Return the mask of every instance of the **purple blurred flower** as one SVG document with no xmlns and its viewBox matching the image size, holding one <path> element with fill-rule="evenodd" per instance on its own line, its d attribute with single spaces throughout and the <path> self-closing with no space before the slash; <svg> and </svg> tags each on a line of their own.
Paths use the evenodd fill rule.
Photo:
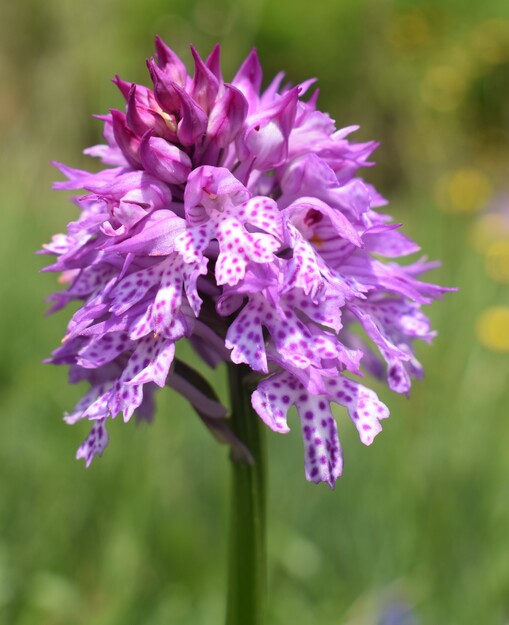
<svg viewBox="0 0 509 625">
<path fill-rule="evenodd" d="M 419 621 L 417 615 L 411 606 L 411 605 L 403 601 L 394 601 L 387 605 L 381 614 L 377 625 L 418 625 Z"/>
<path fill-rule="evenodd" d="M 411 377 L 423 374 L 412 348 L 413 339 L 431 340 L 434 335 L 421 309 L 445 290 L 417 279 L 433 265 L 419 260 L 403 267 L 392 260 L 418 251 L 417 245 L 400 233 L 389 217 L 376 211 L 386 200 L 355 174 L 368 160 L 377 143 L 350 143 L 346 137 L 357 127 L 336 130 L 333 119 L 316 109 L 317 92 L 304 101 L 313 80 L 294 87 L 282 86 L 282 73 L 262 92 L 262 73 L 256 52 L 252 51 L 231 83 L 225 83 L 220 72 L 218 46 L 204 62 L 193 48 L 194 76 L 190 77 L 180 59 L 158 38 L 156 58 L 147 62 L 154 89 L 114 79 L 126 102 L 125 111 L 113 110 L 102 118 L 106 143 L 84 151 L 109 166 L 95 174 L 56 164 L 68 180 L 54 184 L 56 189 L 84 189 L 86 193 L 73 199 L 82 212 L 64 234 L 55 236 L 43 251 L 58 258 L 47 270 L 62 272 L 70 287 L 52 296 L 55 311 L 74 299 L 83 303 L 70 321 L 64 341 L 48 362 L 70 365 L 70 382 L 88 380 L 91 388 L 66 419 L 69 424 L 86 418 L 93 422 L 92 432 L 76 453 L 89 464 L 108 445 L 107 420 L 122 412 L 125 422 L 134 415 L 151 419 L 155 387 L 169 386 L 186 396 L 211 429 L 231 442 L 225 410 L 206 381 L 175 357 L 175 342 L 186 337 L 204 361 L 213 366 L 223 361 L 247 365 L 260 376 L 251 403 L 260 417 L 274 432 L 288 432 L 287 413 L 295 405 L 303 428 L 306 479 L 333 485 L 342 470 L 342 453 L 330 403 L 344 405 L 364 444 L 370 444 L 390 412 L 373 391 L 357 382 L 362 367 L 379 376 L 385 368 L 388 387 L 399 393 L 409 393 Z M 378 348 L 381 359 L 370 348 L 355 326 Z"/>
</svg>

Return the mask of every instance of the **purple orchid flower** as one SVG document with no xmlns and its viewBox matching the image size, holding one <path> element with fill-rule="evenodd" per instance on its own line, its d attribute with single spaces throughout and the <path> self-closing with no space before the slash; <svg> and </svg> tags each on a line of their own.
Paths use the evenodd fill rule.
<svg viewBox="0 0 509 625">
<path fill-rule="evenodd" d="M 213 366 L 223 361 L 248 366 L 258 377 L 251 404 L 262 420 L 275 432 L 288 433 L 287 411 L 295 405 L 302 424 L 306 479 L 333 485 L 342 471 L 343 459 L 331 402 L 345 407 L 364 444 L 370 445 L 390 412 L 375 393 L 358 381 L 363 369 L 385 377 L 391 390 L 408 394 L 412 378 L 423 374 L 413 350 L 414 339 L 429 341 L 435 336 L 421 308 L 448 290 L 419 280 L 419 275 L 433 266 L 421 260 L 402 266 L 394 261 L 420 249 L 377 209 L 387 202 L 355 173 L 370 164 L 368 160 L 377 143 L 352 143 L 346 138 L 355 128 L 336 130 L 333 119 L 316 108 L 317 91 L 307 101 L 303 96 L 313 81 L 281 88 L 282 73 L 262 92 L 262 72 L 256 51 L 252 51 L 231 83 L 225 83 L 220 71 L 218 46 L 205 61 L 191 48 L 195 66 L 192 78 L 177 55 L 158 38 L 156 58 L 147 62 L 154 89 L 114 79 L 126 102 L 126 111 L 113 110 L 102 118 L 106 143 L 84 151 L 107 165 L 97 174 L 57 165 L 68 181 L 56 183 L 56 189 L 82 189 L 87 192 L 74 199 L 82 214 L 42 250 L 57 257 L 47 270 L 61 272 L 69 288 L 52 296 L 55 310 L 76 299 L 82 304 L 70 321 L 63 343 L 47 362 L 70 365 L 70 382 L 89 381 L 90 389 L 66 419 L 69 424 L 88 418 L 93 429 L 76 454 L 89 465 L 108 445 L 107 422 L 121 412 L 126 422 L 134 415 L 150 420 L 154 409 L 153 395 L 157 387 L 169 386 L 187 398 L 214 434 L 235 445 L 223 407 L 206 381 L 175 357 L 175 342 L 187 338 L 203 360 Z M 358 329 L 378 348 L 379 356 L 368 346 Z"/>
</svg>

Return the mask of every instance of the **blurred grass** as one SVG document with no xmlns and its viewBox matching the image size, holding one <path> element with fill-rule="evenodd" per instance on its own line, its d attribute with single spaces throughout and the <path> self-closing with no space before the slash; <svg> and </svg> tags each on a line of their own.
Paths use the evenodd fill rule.
<svg viewBox="0 0 509 625">
<path fill-rule="evenodd" d="M 158 417 L 151 427 L 113 423 L 108 453 L 88 471 L 72 457 L 87 428 L 65 426 L 59 418 L 78 399 L 81 389 L 67 386 L 65 372 L 39 364 L 60 341 L 68 312 L 44 319 L 44 299 L 55 287 L 54 276 L 36 273 L 44 263 L 32 253 L 75 214 L 65 195 L 49 191 L 55 173 L 47 163 L 52 158 L 77 166 L 86 164 L 80 150 L 100 140 L 100 126 L 89 117 L 121 103 L 109 79 L 114 75 L 147 83 L 144 59 L 153 53 L 153 37 L 157 32 L 187 60 L 190 40 L 205 54 L 217 40 L 222 42 L 224 74 L 230 76 L 252 45 L 258 46 L 267 78 L 284 67 L 293 82 L 317 75 L 321 92 L 320 105 L 338 120 L 338 126 L 361 123 L 358 139 L 381 139 L 376 168 L 366 174 L 391 200 L 391 210 L 430 257 L 445 261 L 433 279 L 461 289 L 430 311 L 440 335 L 434 346 L 418 349 L 428 376 L 414 386 L 410 401 L 378 388 L 393 414 L 371 449 L 363 448 L 344 415 L 337 413 L 347 464 L 334 493 L 304 482 L 299 426 L 286 438 L 270 434 L 270 624 L 374 625 L 383 606 L 399 598 L 414 606 L 422 624 L 503 624 L 509 622 L 509 557 L 508 354 L 486 351 L 475 339 L 475 321 L 486 307 L 509 304 L 507 288 L 487 278 L 482 257 L 472 251 L 469 241 L 477 220 L 471 213 L 484 207 L 473 189 L 462 203 L 461 171 L 476 171 L 493 195 L 507 192 L 509 130 L 509 5 L 501 1 L 399 2 L 384 0 L 302 2 L 144 0 L 75 3 L 65 0 L 0 3 L 0 99 L 2 219 L 0 261 L 3 296 L 0 317 L 0 622 L 12 625 L 207 625 L 221 622 L 223 611 L 228 491 L 227 453 L 209 437 L 183 400 L 169 392 L 158 395 Z M 222 372 L 216 372 L 215 385 L 223 385 Z M 459 191 L 448 184 L 459 178 Z"/>
</svg>

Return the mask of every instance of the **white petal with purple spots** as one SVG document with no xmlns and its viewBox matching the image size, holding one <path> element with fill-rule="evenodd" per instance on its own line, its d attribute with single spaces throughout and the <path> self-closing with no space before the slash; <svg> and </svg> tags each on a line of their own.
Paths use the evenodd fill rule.
<svg viewBox="0 0 509 625">
<path fill-rule="evenodd" d="M 378 398 L 375 392 L 368 388 L 354 381 L 340 375 L 336 378 L 331 378 L 325 381 L 329 393 L 330 399 L 347 408 L 349 415 L 357 429 L 361 440 L 364 444 L 369 445 L 372 443 L 375 437 L 382 429 L 380 421 L 389 417 L 389 409 Z"/>
<path fill-rule="evenodd" d="M 305 452 L 305 468 L 306 478 L 310 481 L 319 482 L 324 481 L 333 487 L 337 478 L 341 475 L 343 464 L 343 458 L 335 421 L 330 410 L 330 397 L 310 394 L 291 374 L 284 373 L 275 375 L 259 384 L 257 389 L 252 396 L 252 404 L 254 409 L 269 427 L 278 433 L 285 433 L 289 431 L 286 418 L 287 413 L 291 406 L 295 405 L 300 418 Z"/>
<path fill-rule="evenodd" d="M 121 379 L 122 383 L 132 385 L 138 385 L 150 382 L 154 382 L 161 387 L 165 385 L 167 376 L 172 362 L 175 350 L 174 342 L 165 339 L 161 337 L 156 337 L 151 334 L 139 340 L 137 347 L 125 367 Z"/>
<path fill-rule="evenodd" d="M 101 456 L 109 441 L 109 437 L 106 429 L 104 420 L 100 419 L 94 424 L 88 437 L 82 444 L 77 451 L 76 456 L 77 459 L 85 459 L 87 469 L 96 455 Z"/>
<path fill-rule="evenodd" d="M 296 403 L 301 423 L 305 455 L 305 473 L 308 480 L 316 483 L 326 482 L 333 488 L 336 481 L 342 474 L 343 464 L 343 456 L 337 430 L 337 425 L 331 413 L 329 401 L 325 397 L 315 396 L 303 392 Z"/>
</svg>

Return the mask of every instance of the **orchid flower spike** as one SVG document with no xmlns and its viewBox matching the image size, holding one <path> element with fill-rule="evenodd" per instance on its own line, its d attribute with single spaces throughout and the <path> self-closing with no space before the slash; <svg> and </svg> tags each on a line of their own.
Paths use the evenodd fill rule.
<svg viewBox="0 0 509 625">
<path fill-rule="evenodd" d="M 88 381 L 90 389 L 65 419 L 69 423 L 89 419 L 93 429 L 76 454 L 88 464 L 108 445 L 107 424 L 121 412 L 124 420 L 152 418 L 156 388 L 168 386 L 185 396 L 212 431 L 227 443 L 238 445 L 228 426 L 227 413 L 207 381 L 175 357 L 175 343 L 187 338 L 200 358 L 213 367 L 222 362 L 250 367 L 257 385 L 252 395 L 252 407 L 274 432 L 288 433 L 287 413 L 293 405 L 299 415 L 304 443 L 306 479 L 334 485 L 343 468 L 343 456 L 330 403 L 343 405 L 364 444 L 370 445 L 390 411 L 360 379 L 364 370 L 385 379 L 394 392 L 408 394 L 412 378 L 423 375 L 412 346 L 416 338 L 428 342 L 435 336 L 421 308 L 448 290 L 418 279 L 432 264 L 418 259 L 403 266 L 396 261 L 419 250 L 380 209 L 387 202 L 358 175 L 377 146 L 376 142 L 354 143 L 347 138 L 355 127 L 338 130 L 329 115 L 316 109 L 316 95 L 305 98 L 311 82 L 281 87 L 281 74 L 263 91 L 261 66 L 256 51 L 252 51 L 230 84 L 223 81 L 217 46 L 205 61 L 193 47 L 194 74 L 191 78 L 179 57 L 158 38 L 155 57 L 147 62 L 153 88 L 114 79 L 126 101 L 126 107 L 103 116 L 105 143 L 85 150 L 105 165 L 97 174 L 56 164 L 66 179 L 54 188 L 85 191 L 74 199 L 81 213 L 42 250 L 57 258 L 47 271 L 62 272 L 67 289 L 52 295 L 54 311 L 75 300 L 81 304 L 70 320 L 63 343 L 48 362 L 70 366 L 70 382 Z"/>
</svg>

